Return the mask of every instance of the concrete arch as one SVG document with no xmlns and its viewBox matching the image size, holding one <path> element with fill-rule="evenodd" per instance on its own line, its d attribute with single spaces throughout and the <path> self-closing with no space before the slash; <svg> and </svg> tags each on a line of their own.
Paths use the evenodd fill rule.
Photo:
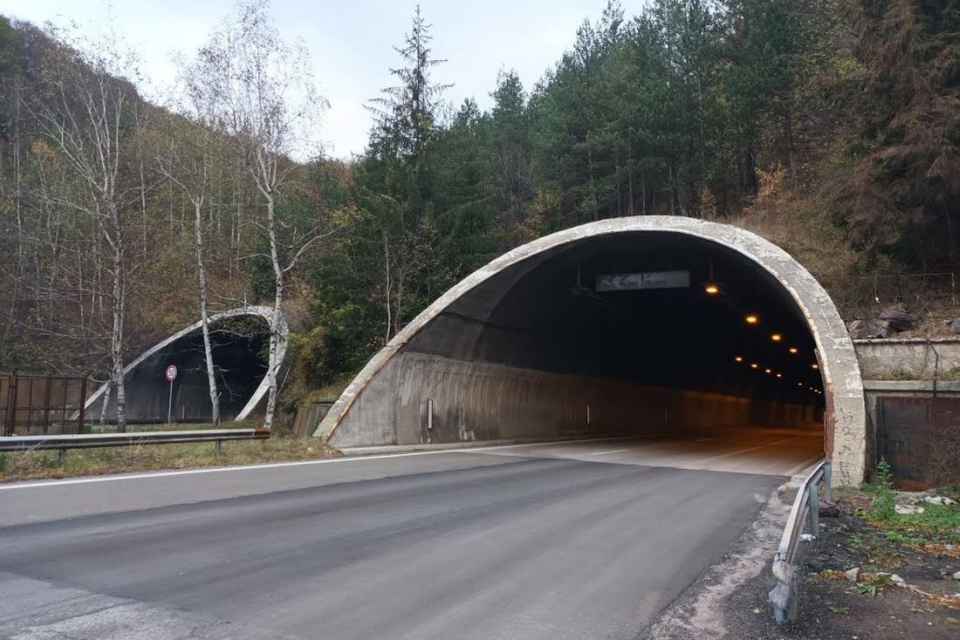
<svg viewBox="0 0 960 640">
<path fill-rule="evenodd" d="M 628 234 L 662 234 L 696 239 L 734 252 L 773 278 L 799 311 L 815 343 L 825 397 L 826 452 L 833 458 L 835 483 L 856 484 L 864 479 L 867 446 L 864 395 L 858 361 L 849 334 L 830 296 L 810 273 L 784 250 L 755 234 L 733 226 L 684 217 L 666 216 L 648 216 L 603 220 L 554 233 L 517 248 L 487 264 L 450 289 L 412 321 L 374 357 L 353 380 L 316 429 L 315 435 L 340 446 L 396 443 L 396 427 L 389 424 L 398 418 L 393 405 L 408 401 L 403 395 L 417 392 L 393 371 L 396 359 L 445 313 L 448 317 L 467 294 L 472 295 L 471 319 L 481 323 L 488 319 L 509 290 L 540 265 L 579 243 Z M 445 333 L 454 353 L 467 342 L 477 345 L 468 325 L 463 325 L 455 332 Z M 492 294 L 481 286 L 497 276 L 504 283 Z M 430 376 L 429 364 L 420 363 L 420 376 Z M 487 402 L 497 402 L 495 395 L 487 397 Z M 452 369 L 443 375 L 459 375 Z M 394 398 L 381 403 L 378 398 Z"/>
<path fill-rule="evenodd" d="M 144 352 L 124 368 L 124 376 L 129 385 L 129 377 L 136 374 L 145 367 L 155 365 L 157 357 L 176 350 L 176 344 L 201 334 L 202 322 L 198 321 L 161 341 Z M 267 327 L 272 326 L 275 311 L 271 308 L 264 306 L 247 306 L 212 315 L 208 319 L 212 327 L 225 320 L 239 318 L 250 317 L 262 320 Z M 238 422 L 249 418 L 268 393 L 270 387 L 264 377 L 248 397 L 242 400 L 241 407 L 234 417 Z M 87 416 L 99 416 L 100 403 L 107 389 L 107 385 L 103 384 L 88 399 L 86 403 Z M 286 351 L 289 329 L 286 321 L 281 313 L 279 320 L 280 333 L 282 337 L 278 349 L 278 360 L 283 363 Z M 163 370 L 151 372 L 150 379 L 157 387 L 162 396 L 162 403 L 165 411 L 167 393 Z M 128 406 L 128 419 L 132 420 L 153 418 L 153 416 L 130 415 Z M 135 399 L 128 390 L 128 404 Z M 209 396 L 205 402 L 209 406 Z M 206 372 L 203 376 L 206 385 Z M 215 351 L 214 358 L 216 363 L 217 356 Z"/>
</svg>

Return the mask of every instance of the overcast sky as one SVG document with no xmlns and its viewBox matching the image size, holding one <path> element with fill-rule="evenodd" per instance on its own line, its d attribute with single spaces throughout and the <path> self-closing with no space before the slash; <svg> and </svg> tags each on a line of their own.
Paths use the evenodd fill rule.
<svg viewBox="0 0 960 640">
<path fill-rule="evenodd" d="M 324 116 L 320 136 L 330 154 L 344 158 L 363 152 L 371 119 L 363 105 L 392 83 L 388 69 L 400 65 L 393 46 L 403 43 L 417 0 L 272 0 L 272 13 L 285 39 L 303 38 L 311 54 L 320 92 L 331 102 Z M 472 96 L 486 109 L 500 68 L 515 68 L 528 90 L 573 42 L 576 30 L 586 16 L 595 21 L 600 15 L 607 0 L 421 0 L 422 13 L 433 28 L 435 56 L 449 61 L 435 70 L 435 80 L 455 84 L 445 95 L 455 105 Z M 77 0 L 0 0 L 0 13 L 39 24 L 49 21 L 61 26 L 75 21 L 81 29 L 95 32 L 112 19 L 112 24 L 141 55 L 145 77 L 159 86 L 170 83 L 176 70 L 171 58 L 178 52 L 191 56 L 217 24 L 234 10 L 235 0 Z M 628 17 L 638 13 L 645 0 L 621 0 Z"/>
</svg>

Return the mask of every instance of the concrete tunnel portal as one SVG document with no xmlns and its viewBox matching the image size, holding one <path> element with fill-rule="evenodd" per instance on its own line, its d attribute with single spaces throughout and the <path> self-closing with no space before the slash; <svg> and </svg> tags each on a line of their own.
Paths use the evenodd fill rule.
<svg viewBox="0 0 960 640">
<path fill-rule="evenodd" d="M 513 250 L 466 278 L 410 323 L 361 371 L 320 424 L 315 434 L 340 447 L 587 435 L 648 435 L 734 428 L 743 425 L 783 428 L 822 423 L 823 449 L 834 460 L 837 483 L 850 484 L 863 480 L 866 447 L 862 383 L 852 343 L 829 296 L 811 275 L 782 249 L 743 229 L 688 218 L 649 216 L 601 221 L 556 233 Z"/>
<path fill-rule="evenodd" d="M 178 374 L 172 386 L 172 417 L 175 422 L 188 423 L 210 422 L 212 415 L 201 322 L 197 322 L 168 337 L 144 352 L 124 368 L 127 420 L 131 423 L 154 423 L 167 421 L 170 386 L 164 376 L 167 365 L 177 366 Z M 211 346 L 220 401 L 220 411 L 222 420 L 244 420 L 256 413 L 262 404 L 268 389 L 266 380 L 269 327 L 274 312 L 270 307 L 250 306 L 212 315 L 209 319 Z M 107 395 L 107 386 L 103 385 L 87 399 L 86 414 L 95 420 L 101 416 L 103 398 Z M 116 396 L 110 392 L 106 418 L 111 421 L 116 420 Z M 280 330 L 282 337 L 279 357 L 282 362 L 286 347 L 287 324 L 281 317 Z"/>
</svg>

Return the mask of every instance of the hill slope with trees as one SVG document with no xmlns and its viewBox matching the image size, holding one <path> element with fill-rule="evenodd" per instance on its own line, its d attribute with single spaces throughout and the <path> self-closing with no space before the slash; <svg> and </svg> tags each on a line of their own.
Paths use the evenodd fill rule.
<svg viewBox="0 0 960 640">
<path fill-rule="evenodd" d="M 298 389 L 318 388 L 345 379 L 427 304 L 465 275 L 506 250 L 555 230 L 610 217 L 657 214 L 695 216 L 737 224 L 764 234 L 790 251 L 823 280 L 851 317 L 862 294 L 851 284 L 881 273 L 953 273 L 960 262 L 960 6 L 953 0 L 654 0 L 639 16 L 626 16 L 616 1 L 572 35 L 572 46 L 535 86 L 524 87 L 515 71 L 504 70 L 491 90 L 492 108 L 484 111 L 472 100 L 450 106 L 433 74 L 446 52 L 432 51 L 430 23 L 418 10 L 398 46 L 394 83 L 368 103 L 374 122 L 365 154 L 347 163 L 295 145 L 317 128 L 324 103 L 312 90 L 306 52 L 284 44 L 263 1 L 244 4 L 183 67 L 181 94 L 162 108 L 141 98 L 135 65 L 115 43 L 84 43 L 61 33 L 0 19 L 0 258 L 3 328 L 0 332 L 0 367 L 96 372 L 104 378 L 155 337 L 215 310 L 250 301 L 282 306 L 295 321 Z M 253 86 L 243 67 L 264 60 L 270 69 L 268 85 Z M 272 109 L 251 109 L 254 96 L 273 96 Z M 245 47 L 238 45 L 238 33 L 257 34 Z"/>
</svg>

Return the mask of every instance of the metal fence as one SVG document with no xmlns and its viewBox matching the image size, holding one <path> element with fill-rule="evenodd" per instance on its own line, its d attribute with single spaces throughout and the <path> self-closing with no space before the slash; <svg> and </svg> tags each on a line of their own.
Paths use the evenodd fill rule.
<svg viewBox="0 0 960 640">
<path fill-rule="evenodd" d="M 845 320 L 875 318 L 879 311 L 893 304 L 903 304 L 907 310 L 921 318 L 934 321 L 945 321 L 960 317 L 960 275 L 950 272 L 921 274 L 876 274 L 833 280 L 826 278 L 821 280 Z"/>
<path fill-rule="evenodd" d="M 823 483 L 825 499 L 831 500 L 831 464 L 828 459 L 819 464 L 800 486 L 788 519 L 780 544 L 774 558 L 772 570 L 778 582 L 768 596 L 773 606 L 777 623 L 796 619 L 798 611 L 798 597 L 796 569 L 794 561 L 805 522 L 809 521 L 810 534 L 816 537 L 819 533 L 819 487 Z"/>
<path fill-rule="evenodd" d="M 0 373 L 0 433 L 9 436 L 19 433 L 39 433 L 46 434 L 52 430 L 62 433 L 69 429 L 82 434 L 85 417 L 84 407 L 89 386 L 88 378 L 11 372 L 13 373 Z"/>
<path fill-rule="evenodd" d="M 65 461 L 66 451 L 71 449 L 187 443 L 214 442 L 216 454 L 220 454 L 222 442 L 241 440 L 265 440 L 270 438 L 271 432 L 267 429 L 210 429 L 206 430 L 138 432 L 108 434 L 77 434 L 34 436 L 16 436 L 0 438 L 0 452 L 20 452 L 44 450 L 58 450 L 61 464 Z"/>
<path fill-rule="evenodd" d="M 876 398 L 877 445 L 880 456 L 890 464 L 895 486 L 905 490 L 923 490 L 933 486 L 944 486 L 960 481 L 960 398 L 952 397 L 902 397 L 880 396 Z"/>
</svg>

